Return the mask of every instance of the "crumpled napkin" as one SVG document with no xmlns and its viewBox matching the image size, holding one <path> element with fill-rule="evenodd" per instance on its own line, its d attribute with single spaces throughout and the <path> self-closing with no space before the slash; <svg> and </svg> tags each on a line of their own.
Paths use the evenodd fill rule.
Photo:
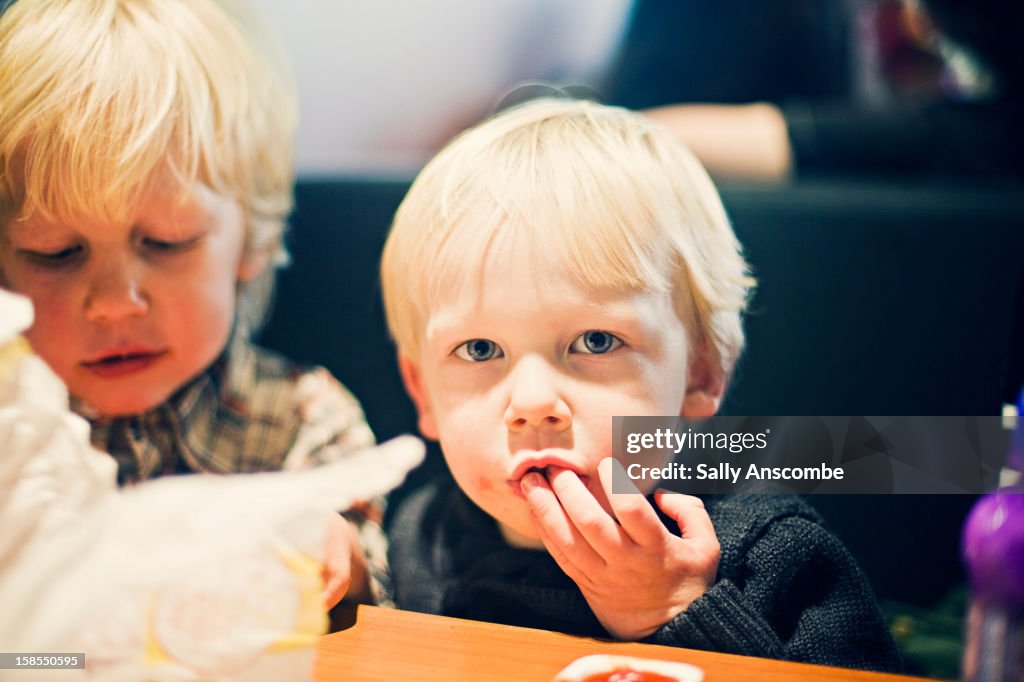
<svg viewBox="0 0 1024 682">
<path fill-rule="evenodd" d="M 308 678 L 316 637 L 327 629 L 321 593 L 321 559 L 331 513 L 394 488 L 424 457 L 420 440 L 404 436 L 340 462 L 304 471 L 225 476 L 202 475 L 169 477 L 119 491 L 114 459 L 90 446 L 88 423 L 68 411 L 67 389 L 19 335 L 33 320 L 29 301 L 0 289 L 0 605 L 0 651 L 31 653 L 85 653 L 86 680 L 119 680 L 288 680 Z M 0 681 L 30 674 L 32 680 L 84 679 L 81 671 L 0 671 Z"/>
</svg>

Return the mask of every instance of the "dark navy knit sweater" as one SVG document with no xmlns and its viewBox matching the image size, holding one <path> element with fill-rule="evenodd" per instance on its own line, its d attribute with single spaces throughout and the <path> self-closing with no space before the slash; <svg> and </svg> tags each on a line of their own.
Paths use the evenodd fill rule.
<svg viewBox="0 0 1024 682">
<path fill-rule="evenodd" d="M 717 581 L 706 593 L 644 641 L 651 643 L 856 668 L 899 671 L 900 658 L 864 576 L 847 550 L 824 526 L 819 516 L 800 498 L 789 496 L 749 495 L 704 500 L 722 549 Z M 397 606 L 402 609 L 600 637 L 608 637 L 575 584 L 544 551 L 514 548 L 504 541 L 495 522 L 463 494 L 449 476 L 443 476 L 401 500 L 391 514 L 389 554 Z"/>
</svg>

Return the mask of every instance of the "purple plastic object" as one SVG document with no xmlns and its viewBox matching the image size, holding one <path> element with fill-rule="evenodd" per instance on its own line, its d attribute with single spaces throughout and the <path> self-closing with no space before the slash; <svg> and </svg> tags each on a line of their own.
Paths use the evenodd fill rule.
<svg viewBox="0 0 1024 682">
<path fill-rule="evenodd" d="M 1007 466 L 1019 472 L 1024 472 L 1024 428 L 1017 428 L 1012 435 L 1011 440 L 1011 444 L 1007 459 Z M 1019 416 L 1018 419 L 1024 419 L 1024 416 Z"/>
<path fill-rule="evenodd" d="M 994 492 L 980 499 L 972 509 L 964 526 L 963 541 L 963 553 L 970 577 L 972 591 L 976 598 L 1001 601 L 1007 607 L 1024 607 L 1024 489 L 1015 487 Z"/>
</svg>

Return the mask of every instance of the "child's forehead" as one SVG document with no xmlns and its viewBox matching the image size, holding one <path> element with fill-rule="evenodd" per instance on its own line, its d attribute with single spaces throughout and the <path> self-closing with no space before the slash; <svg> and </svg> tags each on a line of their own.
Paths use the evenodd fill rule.
<svg viewBox="0 0 1024 682">
<path fill-rule="evenodd" d="M 657 317 L 672 312 L 672 290 L 645 285 L 633 286 L 585 279 L 554 255 L 520 245 L 490 252 L 485 258 L 465 264 L 459 273 L 450 273 L 446 281 L 432 288 L 434 293 L 426 302 L 428 332 L 469 326 L 520 325 L 538 325 L 554 328 L 565 322 L 571 325 L 586 320 L 635 325 L 657 324 Z"/>
<path fill-rule="evenodd" d="M 625 222 L 604 225 L 588 216 L 583 220 L 547 211 L 511 217 L 506 213 L 481 216 L 463 216 L 445 231 L 438 233 L 423 249 L 418 267 L 427 275 L 427 287 L 441 298 L 451 291 L 483 291 L 509 280 L 518 280 L 525 286 L 537 283 L 539 296 L 553 286 L 572 287 L 591 297 L 606 298 L 648 290 L 664 291 L 672 288 L 678 263 L 672 247 L 664 238 L 664 231 Z"/>
<path fill-rule="evenodd" d="M 565 240 L 555 240 L 550 233 L 547 239 L 541 238 L 536 229 L 502 223 L 477 223 L 466 221 L 467 225 L 453 231 L 439 248 L 426 252 L 427 258 L 433 262 L 425 264 L 424 270 L 432 281 L 430 289 L 438 293 L 435 298 L 443 302 L 456 298 L 465 301 L 473 300 L 478 307 L 487 301 L 487 293 L 510 284 L 538 296 L 543 296 L 552 288 L 571 286 L 587 290 L 594 288 L 591 282 L 577 276 L 578 271 Z"/>
</svg>

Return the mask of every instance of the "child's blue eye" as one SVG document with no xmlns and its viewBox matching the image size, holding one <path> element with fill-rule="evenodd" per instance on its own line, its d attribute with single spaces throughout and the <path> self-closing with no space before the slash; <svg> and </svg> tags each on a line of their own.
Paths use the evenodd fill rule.
<svg viewBox="0 0 1024 682">
<path fill-rule="evenodd" d="M 504 355 L 499 346 L 492 341 L 485 339 L 473 339 L 464 343 L 455 349 L 454 354 L 461 359 L 473 362 L 484 362 L 493 359 L 503 357 Z"/>
<path fill-rule="evenodd" d="M 590 354 L 602 354 L 607 353 L 621 346 L 624 343 L 619 338 L 612 334 L 604 331 L 596 330 L 592 330 L 583 333 L 573 341 L 570 347 L 570 352 Z"/>
</svg>

